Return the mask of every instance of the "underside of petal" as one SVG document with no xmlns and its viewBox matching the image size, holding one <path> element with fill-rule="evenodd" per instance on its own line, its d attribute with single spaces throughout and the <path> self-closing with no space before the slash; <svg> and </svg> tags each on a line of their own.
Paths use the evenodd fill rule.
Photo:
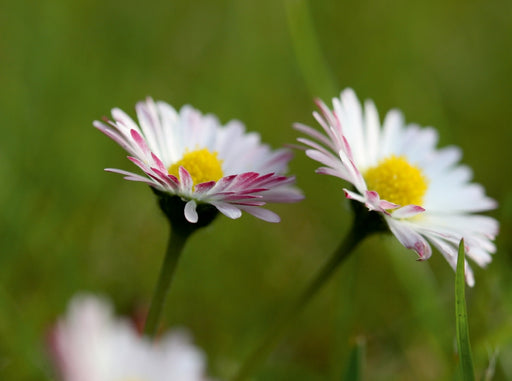
<svg viewBox="0 0 512 381">
<path fill-rule="evenodd" d="M 198 214 L 196 209 L 197 205 L 195 201 L 191 200 L 186 203 L 184 210 L 184 214 L 186 219 L 191 223 L 197 223 L 198 219 Z"/>
</svg>

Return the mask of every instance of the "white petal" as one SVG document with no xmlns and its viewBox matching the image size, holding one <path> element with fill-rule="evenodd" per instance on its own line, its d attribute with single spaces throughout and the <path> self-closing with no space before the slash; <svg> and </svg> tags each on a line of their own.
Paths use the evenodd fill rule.
<svg viewBox="0 0 512 381">
<path fill-rule="evenodd" d="M 267 209 L 266 209 L 259 207 L 241 207 L 243 210 L 264 221 L 272 223 L 276 223 L 280 222 L 280 216 L 275 213 Z"/>
<path fill-rule="evenodd" d="M 180 166 L 179 169 L 179 174 L 180 182 L 182 189 L 182 191 L 187 193 L 192 192 L 193 181 L 191 176 L 190 174 L 184 167 Z"/>
<path fill-rule="evenodd" d="M 364 142 L 363 120 L 362 107 L 355 93 L 352 89 L 345 89 L 338 100 L 336 97 L 333 101 L 333 106 L 337 116 L 340 120 L 345 135 L 352 149 L 355 163 L 363 167 L 366 167 L 366 160 Z"/>
<path fill-rule="evenodd" d="M 422 213 L 426 210 L 420 206 L 414 205 L 408 205 L 395 210 L 390 214 L 395 218 L 409 218 L 421 213 Z"/>
<path fill-rule="evenodd" d="M 386 217 L 385 218 L 391 231 L 403 245 L 407 248 L 415 250 L 419 256 L 419 260 L 425 260 L 429 258 L 432 253 L 431 248 L 427 241 L 419 234 L 415 231 L 408 225 L 404 222 L 399 221 L 392 219 L 394 218 Z"/>
<path fill-rule="evenodd" d="M 400 134 L 402 130 L 404 122 L 402 113 L 397 110 L 390 110 L 386 115 L 383 123 L 382 138 L 381 142 L 379 158 L 384 158 L 394 153 L 396 149 L 397 142 L 400 142 Z"/>
<path fill-rule="evenodd" d="M 365 116 L 366 146 L 364 147 L 365 153 L 367 156 L 366 162 L 366 166 L 369 167 L 376 165 L 378 160 L 380 137 L 380 125 L 378 113 L 375 104 L 369 100 L 365 102 Z"/>
<path fill-rule="evenodd" d="M 111 112 L 113 117 L 115 121 L 121 124 L 121 125 L 126 131 L 135 130 L 140 133 L 141 133 L 141 131 L 137 124 L 133 121 L 131 117 L 128 116 L 125 112 L 118 108 L 114 108 Z"/>
<path fill-rule="evenodd" d="M 197 205 L 195 201 L 191 200 L 186 203 L 184 210 L 184 214 L 186 219 L 191 223 L 197 223 L 198 219 L 198 214 L 196 210 Z"/>
<path fill-rule="evenodd" d="M 347 199 L 352 199 L 360 202 L 364 204 L 365 202 L 366 204 L 366 198 L 361 195 L 349 190 L 344 188 L 343 190 Z"/>
<path fill-rule="evenodd" d="M 231 204 L 222 202 L 211 202 L 211 204 L 215 206 L 220 212 L 229 218 L 234 219 L 240 218 L 242 213 L 240 209 L 237 207 Z"/>
</svg>

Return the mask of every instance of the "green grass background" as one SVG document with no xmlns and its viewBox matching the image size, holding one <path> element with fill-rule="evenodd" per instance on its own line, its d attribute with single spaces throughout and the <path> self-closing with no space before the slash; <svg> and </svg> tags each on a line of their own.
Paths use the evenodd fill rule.
<svg viewBox="0 0 512 381">
<path fill-rule="evenodd" d="M 319 84 L 319 94 L 312 94 L 298 63 L 288 29 L 284 0 L 235 1 L 219 0 L 172 1 L 64 0 L 23 1 L 3 0 L 0 9 L 0 380 L 54 380 L 44 339 L 74 293 L 85 290 L 109 296 L 121 315 L 147 306 L 166 245 L 167 226 L 148 188 L 102 171 L 106 167 L 134 169 L 122 149 L 90 125 L 116 105 L 132 115 L 135 102 L 149 95 L 178 107 L 186 103 L 219 116 L 222 123 L 238 118 L 275 148 L 296 140 L 291 124 L 298 121 L 313 125 L 313 96 L 328 98 L 337 95 Z M 456 144 L 464 148 L 463 162 L 473 167 L 476 178 L 501 205 L 489 214 L 501 220 L 498 253 L 486 270 L 476 269 L 476 286 L 467 292 L 469 320 L 477 374 L 482 375 L 494 350 L 499 350 L 495 380 L 512 379 L 512 312 L 511 253 L 512 197 L 510 172 L 512 133 L 512 2 L 507 0 L 431 1 L 427 2 L 364 0 L 358 2 L 317 0 L 309 4 L 320 47 L 332 72 L 334 90 L 353 86 L 360 98 L 373 98 L 382 116 L 391 107 L 401 107 L 408 121 L 438 127 L 441 145 Z M 193 237 L 183 255 L 165 311 L 165 327 L 185 325 L 208 355 L 209 373 L 221 379 L 229 376 L 256 345 L 275 316 L 312 277 L 338 243 L 351 222 L 351 215 L 342 195 L 340 181 L 314 174 L 315 164 L 299 151 L 290 166 L 307 198 L 299 204 L 273 206 L 283 220 L 275 226 L 246 215 L 235 221 L 222 217 Z M 451 380 L 455 370 L 454 274 L 439 253 L 423 264 L 391 237 L 378 236 L 365 241 L 302 315 L 298 316 L 286 337 L 253 379 L 258 380 L 340 380 L 352 344 L 362 336 L 366 341 L 365 380 Z"/>
</svg>

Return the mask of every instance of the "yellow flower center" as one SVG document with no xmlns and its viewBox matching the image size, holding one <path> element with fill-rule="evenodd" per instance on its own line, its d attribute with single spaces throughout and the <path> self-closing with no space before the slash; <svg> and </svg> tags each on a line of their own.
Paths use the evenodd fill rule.
<svg viewBox="0 0 512 381">
<path fill-rule="evenodd" d="M 222 166 L 222 160 L 219 160 L 217 156 L 217 152 L 210 152 L 208 149 L 204 148 L 195 151 L 185 152 L 184 156 L 177 162 L 171 165 L 168 170 L 169 174 L 173 175 L 179 178 L 179 167 L 182 166 L 188 171 L 192 178 L 194 186 L 196 184 L 211 181 L 217 181 L 223 177 Z"/>
<path fill-rule="evenodd" d="M 378 192 L 380 198 L 402 206 L 412 204 L 421 206 L 428 186 L 428 181 L 419 168 L 410 164 L 403 156 L 397 157 L 394 155 L 380 161 L 377 165 L 366 170 L 363 175 L 369 190 Z"/>
</svg>

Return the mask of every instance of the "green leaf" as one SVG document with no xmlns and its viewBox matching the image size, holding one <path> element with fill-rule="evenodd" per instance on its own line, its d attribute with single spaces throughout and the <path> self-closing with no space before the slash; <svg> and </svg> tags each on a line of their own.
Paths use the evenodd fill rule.
<svg viewBox="0 0 512 381">
<path fill-rule="evenodd" d="M 468 321 L 465 296 L 465 257 L 464 242 L 462 238 L 459 245 L 455 284 L 456 319 L 457 348 L 458 347 L 460 369 L 460 373 L 463 381 L 474 381 L 475 379 L 472 355 L 469 336 Z"/>
<path fill-rule="evenodd" d="M 356 342 L 353 347 L 348 360 L 345 371 L 342 378 L 342 381 L 358 381 L 362 379 L 362 373 L 364 353 L 365 344 L 364 339 L 358 338 Z"/>
</svg>

